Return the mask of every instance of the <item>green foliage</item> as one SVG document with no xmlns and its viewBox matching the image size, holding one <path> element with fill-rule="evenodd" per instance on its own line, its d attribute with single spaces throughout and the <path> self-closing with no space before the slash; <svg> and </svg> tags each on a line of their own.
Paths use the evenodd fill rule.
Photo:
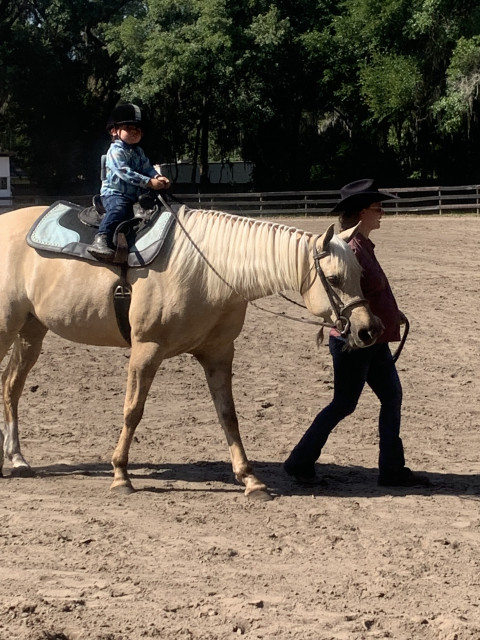
<svg viewBox="0 0 480 640">
<path fill-rule="evenodd" d="M 480 2 L 473 0 L 238 0 L 0 0 L 0 64 L 3 72 L 0 87 L 0 146 L 14 150 L 18 160 L 39 182 L 61 189 L 63 184 L 98 185 L 98 157 L 108 143 L 104 130 L 105 117 L 118 100 L 138 100 L 151 109 L 153 125 L 144 145 L 153 161 L 188 159 L 199 165 L 206 185 L 209 161 L 239 158 L 255 162 L 255 188 L 260 189 L 315 188 L 336 185 L 364 174 L 374 175 L 386 183 L 397 184 L 411 180 L 478 181 L 480 154 L 475 141 L 480 131 Z"/>
<path fill-rule="evenodd" d="M 361 92 L 375 119 L 381 121 L 386 118 L 393 120 L 402 119 L 409 111 L 414 109 L 417 101 L 422 78 L 417 62 L 414 58 L 405 56 L 374 54 L 369 64 L 362 65 L 360 69 L 360 84 Z"/>
<path fill-rule="evenodd" d="M 110 1 L 101 3 L 78 0 L 74 4 L 66 0 L 33 0 L 28 2 L 8 4 L 7 11 L 0 14 L 0 33 L 4 34 L 0 48 L 0 59 L 5 70 L 0 97 L 0 109 L 3 116 L 0 143 L 15 151 L 17 161 L 40 183 L 50 188 L 58 188 L 77 180 L 98 181 L 98 159 L 102 126 L 98 115 L 103 112 L 105 98 L 112 95 L 112 72 L 114 67 L 97 32 L 97 22 L 111 11 L 114 3 Z"/>
<path fill-rule="evenodd" d="M 222 132 L 227 125 L 234 126 L 233 80 L 235 59 L 232 55 L 232 20 L 228 14 L 224 0 L 201 0 L 180 1 L 148 0 L 144 5 L 145 15 L 131 15 L 119 24 L 109 23 L 103 27 L 109 50 L 119 61 L 119 79 L 122 86 L 122 97 L 126 99 L 138 99 L 152 107 L 160 135 L 156 141 L 165 151 L 166 159 L 173 160 L 186 155 L 196 160 L 200 155 L 204 175 L 206 175 L 209 153 L 215 150 L 223 156 L 238 146 L 233 139 L 229 150 Z"/>
<path fill-rule="evenodd" d="M 466 123 L 468 127 L 479 104 L 478 100 L 480 88 L 480 34 L 468 39 L 461 36 L 452 55 L 450 64 L 447 70 L 447 91 L 433 106 L 434 113 L 439 115 L 442 129 L 449 134 L 459 131 Z"/>
</svg>

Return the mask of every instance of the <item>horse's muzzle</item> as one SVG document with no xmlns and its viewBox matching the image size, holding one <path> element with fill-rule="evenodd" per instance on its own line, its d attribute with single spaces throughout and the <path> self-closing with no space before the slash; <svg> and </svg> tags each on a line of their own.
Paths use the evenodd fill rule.
<svg viewBox="0 0 480 640">
<path fill-rule="evenodd" d="M 347 349 L 356 349 L 371 346 L 375 343 L 384 330 L 383 324 L 379 318 L 375 316 L 371 316 L 370 322 L 358 327 L 354 324 L 353 324 L 347 340 Z"/>
</svg>

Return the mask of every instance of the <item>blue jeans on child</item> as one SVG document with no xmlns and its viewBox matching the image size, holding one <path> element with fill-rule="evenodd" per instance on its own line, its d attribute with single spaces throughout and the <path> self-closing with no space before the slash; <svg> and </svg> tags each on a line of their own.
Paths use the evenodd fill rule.
<svg viewBox="0 0 480 640">
<path fill-rule="evenodd" d="M 102 196 L 102 202 L 106 211 L 99 226 L 98 233 L 107 235 L 108 242 L 112 242 L 114 233 L 118 225 L 123 222 L 132 218 L 134 214 L 133 208 L 134 202 L 130 198 L 123 194 L 114 194 Z"/>
<path fill-rule="evenodd" d="M 319 413 L 294 449 L 285 463 L 286 469 L 290 472 L 307 476 L 313 476 L 315 462 L 319 457 L 330 433 L 339 422 L 354 411 L 365 384 L 369 385 L 380 401 L 379 428 L 379 468 L 381 473 L 394 474 L 401 470 L 405 464 L 403 445 L 400 436 L 400 431 L 402 396 L 402 388 L 393 358 L 388 343 L 380 343 L 366 348 L 348 351 L 344 350 L 345 340 L 331 336 L 329 342 L 330 352 L 333 358 L 334 378 L 334 396 L 332 402 Z"/>
</svg>

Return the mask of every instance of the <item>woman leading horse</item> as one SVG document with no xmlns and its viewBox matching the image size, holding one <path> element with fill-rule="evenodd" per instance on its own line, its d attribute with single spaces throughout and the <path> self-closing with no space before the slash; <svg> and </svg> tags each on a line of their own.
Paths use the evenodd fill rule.
<svg viewBox="0 0 480 640">
<path fill-rule="evenodd" d="M 235 476 L 245 487 L 245 495 L 266 496 L 266 487 L 256 476 L 246 456 L 240 436 L 231 385 L 234 341 L 242 329 L 248 301 L 284 290 L 298 291 L 312 314 L 329 322 L 336 312 L 339 326 L 352 347 L 363 347 L 374 343 L 380 329 L 378 319 L 371 314 L 360 289 L 360 266 L 346 243 L 355 230 L 350 230 L 341 238 L 334 235 L 332 226 L 319 237 L 294 228 L 213 211 L 190 210 L 182 208 L 161 252 L 148 267 L 129 269 L 127 276 L 131 289 L 129 320 L 131 328 L 131 351 L 124 407 L 124 423 L 112 460 L 114 474 L 112 490 L 127 492 L 133 491 L 127 468 L 130 446 L 143 413 L 145 401 L 155 375 L 162 360 L 187 352 L 193 355 L 203 367 L 220 423 L 226 435 Z M 48 330 L 64 338 L 78 343 L 125 348 L 129 346 L 117 324 L 112 293 L 119 282 L 121 268 L 37 250 L 27 245 L 24 237 L 44 209 L 40 206 L 5 213 L 0 218 L 0 359 L 13 346 L 10 358 L 3 375 L 3 395 L 5 411 L 5 428 L 0 437 L 0 472 L 3 465 L 3 447 L 16 475 L 31 475 L 31 469 L 21 452 L 18 429 L 18 405 L 27 375 L 39 356 L 43 339 Z"/>
</svg>

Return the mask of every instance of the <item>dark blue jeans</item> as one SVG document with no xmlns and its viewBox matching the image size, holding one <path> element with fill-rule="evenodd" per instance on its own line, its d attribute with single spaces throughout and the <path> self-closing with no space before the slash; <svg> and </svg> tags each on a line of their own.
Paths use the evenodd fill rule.
<svg viewBox="0 0 480 640">
<path fill-rule="evenodd" d="M 339 422 L 354 411 L 365 384 L 369 385 L 380 401 L 379 428 L 379 473 L 394 474 L 404 467 L 405 463 L 403 445 L 399 434 L 400 430 L 402 398 L 402 389 L 394 361 L 388 344 L 380 343 L 363 349 L 344 351 L 344 340 L 330 336 L 329 347 L 333 359 L 334 377 L 334 396 L 332 402 L 319 413 L 292 452 L 286 462 L 286 466 L 295 471 L 308 475 L 313 475 L 315 462 L 319 457 L 330 433 Z"/>
<path fill-rule="evenodd" d="M 108 242 L 112 242 L 113 236 L 116 229 L 119 224 L 133 217 L 134 213 L 133 209 L 134 201 L 122 194 L 114 194 L 102 196 L 102 202 L 105 208 L 106 212 L 99 226 L 98 233 L 106 234 Z"/>
</svg>

